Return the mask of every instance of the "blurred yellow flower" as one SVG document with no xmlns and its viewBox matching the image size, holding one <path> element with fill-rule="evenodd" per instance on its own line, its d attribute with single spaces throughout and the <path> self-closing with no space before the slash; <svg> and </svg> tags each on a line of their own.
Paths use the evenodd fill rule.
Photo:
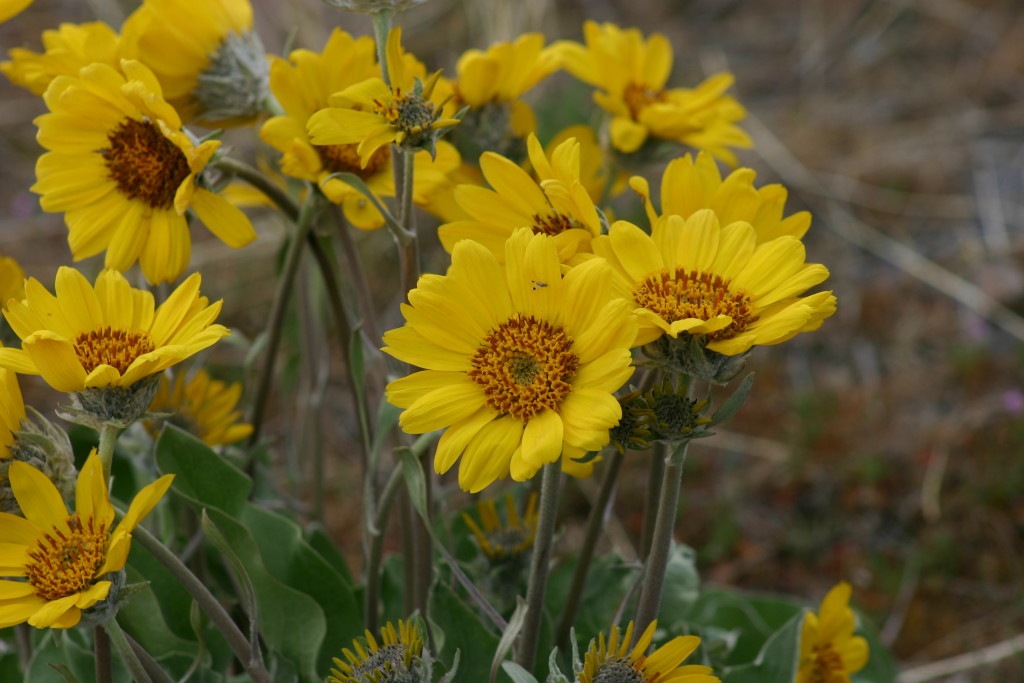
<svg viewBox="0 0 1024 683">
<path fill-rule="evenodd" d="M 357 683 L 395 681 L 407 681 L 411 683 L 420 681 L 419 670 L 414 661 L 420 658 L 423 653 L 424 636 L 416 625 L 408 621 L 398 620 L 398 628 L 388 621 L 381 630 L 379 642 L 369 630 L 365 631 L 365 638 L 352 641 L 354 651 L 344 648 L 342 652 L 345 659 L 332 658 L 335 665 L 327 679 L 327 683 Z"/>
<path fill-rule="evenodd" d="M 789 235 L 758 244 L 754 228 L 747 222 L 734 222 L 721 228 L 714 211 L 700 209 L 686 220 L 676 214 L 654 225 L 651 236 L 625 220 L 614 223 L 608 233 L 593 240 L 594 253 L 607 259 L 618 273 L 624 294 L 635 302 L 639 330 L 636 345 L 646 344 L 665 334 L 675 337 L 683 333 L 703 337 L 709 350 L 730 356 L 745 352 L 755 344 L 766 345 L 784 342 L 800 332 L 815 330 L 835 311 L 835 297 L 827 291 L 800 298 L 799 294 L 828 278 L 828 270 L 821 264 L 806 264 L 804 243 Z"/>
<path fill-rule="evenodd" d="M 249 219 L 225 199 L 197 185 L 197 178 L 221 143 L 210 140 L 195 146 L 174 109 L 161 97 L 161 90 L 152 73 L 141 63 L 126 60 L 122 62 L 123 76 L 108 65 L 96 64 L 82 69 L 80 77 L 58 76 L 43 95 L 51 113 L 37 117 L 38 142 L 49 151 L 36 162 L 37 183 L 30 189 L 41 195 L 40 204 L 45 211 L 65 212 L 69 245 L 76 261 L 106 251 L 105 267 L 125 271 L 139 260 L 144 275 L 150 283 L 171 282 L 188 267 L 192 243 L 185 211 L 191 208 L 209 229 L 227 245 L 238 248 L 257 238 Z"/>
<path fill-rule="evenodd" d="M 11 457 L 10 448 L 15 440 L 15 432 L 21 430 L 21 422 L 26 416 L 25 408 L 16 373 L 5 368 L 0 368 L 0 460 Z"/>
<path fill-rule="evenodd" d="M 40 374 L 53 388 L 63 392 L 77 392 L 94 387 L 128 387 L 177 363 L 218 341 L 230 333 L 226 327 L 213 323 L 220 311 L 221 303 L 209 304 L 207 298 L 199 295 L 200 276 L 197 272 L 185 280 L 159 307 L 155 308 L 153 296 L 148 291 L 133 288 L 118 271 L 103 270 L 93 287 L 80 272 L 68 267 L 61 267 L 56 276 L 56 297 L 34 278 L 27 280 L 25 301 L 10 300 L 4 314 L 17 335 L 22 339 L 22 350 L 0 348 L 0 365 L 24 374 Z"/>
<path fill-rule="evenodd" d="M 112 28 L 103 22 L 91 22 L 82 24 L 62 23 L 57 30 L 45 30 L 42 34 L 44 52 L 40 54 L 21 48 L 12 48 L 8 53 L 12 60 L 0 63 L 0 69 L 14 84 L 25 88 L 38 95 L 42 95 L 52 80 L 59 75 L 78 76 L 80 69 L 93 63 L 102 63 L 119 70 L 120 64 L 120 38 Z"/>
<path fill-rule="evenodd" d="M 354 84 L 379 75 L 373 39 L 368 37 L 354 38 L 340 29 L 334 29 L 321 54 L 306 50 L 294 50 L 287 60 L 273 57 L 270 69 L 270 88 L 286 113 L 267 120 L 260 129 L 261 139 L 282 153 L 281 166 L 284 174 L 316 183 L 331 201 L 341 205 L 349 222 L 361 229 L 377 229 L 384 225 L 384 218 L 360 191 L 338 179 L 327 179 L 331 174 L 341 172 L 355 173 L 379 197 L 395 196 L 394 178 L 390 146 L 383 146 L 375 151 L 365 166 L 361 165 L 356 143 L 313 145 L 306 131 L 307 122 L 315 112 L 326 107 L 330 96 Z M 446 182 L 448 173 L 458 168 L 461 159 L 453 146 L 442 141 L 438 143 L 436 160 L 426 151 L 417 152 L 415 159 L 413 200 L 419 204 L 427 202 L 434 192 Z"/>
<path fill-rule="evenodd" d="M 580 180 L 580 144 L 574 139 L 567 140 L 554 149 L 549 159 L 535 136 L 531 134 L 528 140 L 529 157 L 539 181 L 507 158 L 490 152 L 484 154 L 480 161 L 483 173 L 493 190 L 473 185 L 459 186 L 455 191 L 455 201 L 471 218 L 442 225 L 438 230 L 438 236 L 446 250 L 451 251 L 460 240 L 470 239 L 482 244 L 500 260 L 504 257 L 506 239 L 518 228 L 529 227 L 534 233 L 552 236 L 561 261 L 570 263 L 576 254 L 590 252 L 590 241 L 601 232 L 601 220 L 593 201 Z"/>
<path fill-rule="evenodd" d="M 729 73 L 716 74 L 693 89 L 665 87 L 671 73 L 673 57 L 672 46 L 662 34 L 654 33 L 646 41 L 638 29 L 623 29 L 613 24 L 588 21 L 583 26 L 585 45 L 569 41 L 560 41 L 552 46 L 559 56 L 563 67 L 577 78 L 599 89 L 593 99 L 613 117 L 610 128 L 612 147 L 624 153 L 634 153 L 652 136 L 707 150 L 734 166 L 737 160 L 730 147 L 748 148 L 752 146 L 751 138 L 735 124 L 746 116 L 746 111 L 733 97 L 724 94 L 734 80 Z"/>
<path fill-rule="evenodd" d="M 531 494 L 527 502 L 526 509 L 521 518 L 518 512 L 514 497 L 509 492 L 505 497 L 505 521 L 502 522 L 493 499 L 482 499 L 477 501 L 477 508 L 480 524 L 466 512 L 462 512 L 462 518 L 474 535 L 480 548 L 491 562 L 500 562 L 519 557 L 532 548 L 538 525 L 537 498 L 536 493 Z"/>
<path fill-rule="evenodd" d="M 128 556 L 132 531 L 163 497 L 173 480 L 173 475 L 166 475 L 145 487 L 134 497 L 126 516 L 111 530 L 116 513 L 110 502 L 99 456 L 94 449 L 79 474 L 76 491 L 76 513 L 69 513 L 55 485 L 35 467 L 19 461 L 12 462 L 9 472 L 12 487 L 25 518 L 0 512 L 0 543 L 5 546 L 5 558 L 0 574 L 15 580 L 0 580 L 0 629 L 26 622 L 37 628 L 70 628 L 79 623 L 84 610 L 107 598 L 112 584 L 105 576 L 123 568 Z"/>
<path fill-rule="evenodd" d="M 818 614 L 807 612 L 802 627 L 799 667 L 795 683 L 850 683 L 850 674 L 857 672 L 867 664 L 869 656 L 869 647 L 865 638 L 853 635 L 855 628 L 855 616 L 849 604 L 852 589 L 848 583 L 842 582 L 830 590 L 823 600 Z"/>
<path fill-rule="evenodd" d="M 21 12 L 34 2 L 34 0 L 0 0 L 0 22 L 6 21 Z"/>
<path fill-rule="evenodd" d="M 9 298 L 22 298 L 24 291 L 25 273 L 17 261 L 12 258 L 0 254 L 0 308 Z"/>
<path fill-rule="evenodd" d="M 661 184 L 661 204 L 662 216 L 658 214 L 651 200 L 651 194 L 647 180 L 639 176 L 630 178 L 630 185 L 644 200 L 648 216 L 652 225 L 670 215 L 678 215 L 685 219 L 702 209 L 713 209 L 722 225 L 744 220 L 753 226 L 759 243 L 784 235 L 802 238 L 810 227 L 811 217 L 809 212 L 803 211 L 782 218 L 788 191 L 780 184 L 767 185 L 759 189 L 754 187 L 756 172 L 748 168 L 737 169 L 724 178 L 710 153 L 701 152 L 695 160 L 688 154 L 669 163 L 664 172 Z"/>
<path fill-rule="evenodd" d="M 164 374 L 148 411 L 162 413 L 173 413 L 169 420 L 184 427 L 210 446 L 216 446 L 234 443 L 247 437 L 253 432 L 253 425 L 240 422 L 243 414 L 236 408 L 242 393 L 242 385 L 238 383 L 228 384 L 222 381 L 212 379 L 204 369 L 200 368 L 189 380 L 184 372 L 177 374 L 172 383 Z M 155 426 L 154 422 L 147 422 L 147 426 Z"/>
<path fill-rule="evenodd" d="M 578 679 L 579 683 L 600 683 L 604 681 L 628 681 L 635 683 L 717 683 L 720 679 L 713 675 L 710 667 L 699 665 L 679 666 L 700 646 L 701 638 L 692 635 L 676 637 L 650 654 L 646 654 L 651 645 L 657 622 L 652 622 L 631 648 L 634 624 L 631 620 L 621 637 L 617 626 L 613 626 L 606 641 L 604 634 L 592 641 L 584 657 L 583 669 L 579 672 Z"/>
<path fill-rule="evenodd" d="M 396 27 L 389 34 L 386 50 L 391 87 L 376 76 L 347 87 L 329 98 L 329 108 L 322 109 L 310 117 L 307 127 L 312 142 L 317 145 L 340 145 L 357 144 L 356 150 L 362 169 L 367 168 L 380 148 L 392 142 L 408 149 L 419 148 L 434 152 L 437 136 L 443 129 L 458 124 L 457 118 L 442 118 L 443 101 L 431 100 L 440 72 L 436 72 L 424 80 L 409 67 L 400 45 L 401 29 Z"/>
<path fill-rule="evenodd" d="M 612 271 L 602 259 L 591 259 L 563 274 L 554 238 L 520 229 L 506 241 L 504 265 L 482 244 L 465 239 L 454 246 L 451 266 L 445 276 L 423 276 L 402 309 L 407 324 L 384 335 L 385 353 L 425 370 L 388 384 L 387 400 L 404 410 L 398 422 L 407 433 L 424 433 L 446 428 L 437 446 L 434 469 L 442 474 L 460 460 L 459 485 L 473 493 L 508 475 L 519 482 L 531 478 L 543 465 L 560 460 L 569 447 L 597 451 L 609 442 L 609 429 L 618 422 L 622 412 L 614 394 L 633 374 L 629 347 L 636 334 L 628 302 L 615 296 Z"/>
</svg>

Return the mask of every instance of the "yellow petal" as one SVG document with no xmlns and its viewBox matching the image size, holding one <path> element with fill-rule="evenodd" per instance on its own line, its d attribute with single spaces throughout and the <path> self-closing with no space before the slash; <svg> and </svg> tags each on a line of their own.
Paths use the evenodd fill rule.
<svg viewBox="0 0 1024 683">
<path fill-rule="evenodd" d="M 39 470 L 32 466 L 20 461 L 13 461 L 10 466 L 8 474 L 14 494 L 26 518 L 48 534 L 57 529 L 68 534 L 68 512 L 60 493 L 50 479 Z"/>
</svg>

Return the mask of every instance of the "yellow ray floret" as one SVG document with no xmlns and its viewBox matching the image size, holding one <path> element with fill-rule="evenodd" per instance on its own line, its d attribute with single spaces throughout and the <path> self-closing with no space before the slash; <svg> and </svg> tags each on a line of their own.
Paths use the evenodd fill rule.
<svg viewBox="0 0 1024 683">
<path fill-rule="evenodd" d="M 850 683 L 850 675 L 865 667 L 869 657 L 869 647 L 865 638 L 853 635 L 856 626 L 854 612 L 848 605 L 852 589 L 848 583 L 842 582 L 831 589 L 823 600 L 818 614 L 807 612 L 802 627 L 799 667 L 796 683 Z"/>
<path fill-rule="evenodd" d="M 710 667 L 699 665 L 681 666 L 682 662 L 696 650 L 702 640 L 696 636 L 678 636 L 648 655 L 657 622 L 653 621 L 631 648 L 634 622 L 629 622 L 624 634 L 620 635 L 618 627 L 613 626 L 606 641 L 604 633 L 592 641 L 585 655 L 583 668 L 578 677 L 579 683 L 596 683 L 600 681 L 629 681 L 637 683 L 718 683 L 720 679 L 713 675 Z"/>
<path fill-rule="evenodd" d="M 211 378 L 205 369 L 201 368 L 189 379 L 185 373 L 178 373 L 172 382 L 164 374 L 149 409 L 153 413 L 172 413 L 171 421 L 183 425 L 208 445 L 215 446 L 234 443 L 249 436 L 253 430 L 253 425 L 239 421 L 243 415 L 236 408 L 242 393 L 242 385 L 238 383 L 229 384 Z"/>
<path fill-rule="evenodd" d="M 0 69 L 14 84 L 25 88 L 38 95 L 42 95 L 52 80 L 59 75 L 77 76 L 81 68 L 93 63 L 102 63 L 115 68 L 119 68 L 121 54 L 119 36 L 111 27 L 101 21 L 81 24 L 62 23 L 57 30 L 47 30 L 42 32 L 42 40 L 45 51 L 40 54 L 19 47 L 9 50 L 10 61 L 0 63 Z"/>
</svg>

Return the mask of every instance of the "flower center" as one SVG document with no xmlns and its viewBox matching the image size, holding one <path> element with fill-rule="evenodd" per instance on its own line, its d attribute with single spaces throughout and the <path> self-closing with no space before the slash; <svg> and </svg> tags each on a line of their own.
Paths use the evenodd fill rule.
<svg viewBox="0 0 1024 683">
<path fill-rule="evenodd" d="M 114 367 L 122 376 L 134 360 L 142 355 L 153 351 L 155 347 L 149 332 L 142 330 L 128 330 L 106 327 L 101 329 L 79 334 L 73 342 L 76 353 L 87 374 L 103 364 Z"/>
<path fill-rule="evenodd" d="M 554 212 L 546 216 L 542 217 L 538 214 L 534 214 L 533 219 L 534 222 L 531 228 L 535 234 L 541 234 L 552 236 L 560 234 L 568 230 L 582 227 L 577 220 L 569 216 L 556 212 Z"/>
<path fill-rule="evenodd" d="M 122 194 L 128 198 L 141 200 L 154 209 L 170 209 L 173 205 L 176 191 L 191 171 L 186 157 L 182 150 L 164 136 L 158 126 L 152 121 L 142 121 L 126 118 L 108 136 L 110 148 L 101 152 L 106 164 L 110 178 L 114 181 Z"/>
<path fill-rule="evenodd" d="M 842 657 L 834 648 L 831 643 L 814 645 L 813 650 L 813 665 L 807 683 L 843 683 L 850 679 L 845 673 L 844 663 Z"/>
<path fill-rule="evenodd" d="M 633 287 L 633 298 L 639 306 L 653 312 L 669 323 L 689 318 L 709 320 L 718 315 L 729 315 L 733 321 L 721 330 L 705 335 L 710 340 L 732 339 L 759 318 L 752 312 L 749 295 L 744 292 L 733 293 L 729 287 L 730 281 L 716 274 L 693 270 L 688 272 L 680 268 L 672 270 L 664 269 L 650 273 Z"/>
<path fill-rule="evenodd" d="M 384 103 L 378 100 L 374 100 L 376 112 L 384 117 L 394 126 L 412 136 L 430 128 L 436 117 L 433 103 L 416 95 L 402 95 L 400 87 L 394 91 L 394 100 L 389 103 Z"/>
<path fill-rule="evenodd" d="M 399 680 L 398 675 L 406 669 L 406 653 L 408 649 L 403 643 L 394 643 L 384 646 L 373 652 L 368 654 L 361 664 L 352 671 L 350 675 L 352 681 L 373 680 L 382 683 L 389 683 Z"/>
<path fill-rule="evenodd" d="M 592 679 L 593 683 L 648 683 L 648 679 L 644 676 L 642 672 L 633 667 L 628 660 L 622 659 L 615 659 L 603 663 L 598 668 L 596 674 Z"/>
<path fill-rule="evenodd" d="M 639 83 L 630 82 L 623 91 L 623 99 L 627 105 L 634 120 L 638 120 L 640 112 L 652 104 L 667 101 L 667 95 L 665 90 L 654 91 Z"/>
<path fill-rule="evenodd" d="M 45 600 L 52 601 L 83 591 L 91 584 L 104 559 L 106 542 L 108 537 L 105 525 L 96 526 L 93 518 L 89 517 L 85 525 L 76 513 L 66 520 L 71 531 L 68 536 L 58 528 L 44 535 L 28 553 L 29 561 L 25 568 L 26 578 L 33 587 L 37 596 Z"/>
<path fill-rule="evenodd" d="M 517 526 L 507 526 L 486 533 L 487 546 L 484 551 L 492 560 L 512 557 L 521 554 L 531 547 L 534 536 L 534 531 L 531 527 Z"/>
<path fill-rule="evenodd" d="M 390 151 L 387 145 L 378 148 L 370 158 L 365 168 L 361 167 L 359 154 L 356 152 L 358 145 L 354 144 L 324 145 L 313 145 L 325 169 L 332 173 L 344 172 L 353 173 L 363 179 L 367 180 L 382 170 L 390 159 Z"/>
<path fill-rule="evenodd" d="M 570 382 L 578 367 L 579 356 L 573 351 L 573 340 L 562 328 L 530 316 L 516 314 L 490 332 L 471 360 L 472 367 L 466 374 L 483 388 L 487 404 L 501 414 L 510 414 L 525 421 L 547 408 L 557 410 L 562 399 L 572 391 Z"/>
</svg>

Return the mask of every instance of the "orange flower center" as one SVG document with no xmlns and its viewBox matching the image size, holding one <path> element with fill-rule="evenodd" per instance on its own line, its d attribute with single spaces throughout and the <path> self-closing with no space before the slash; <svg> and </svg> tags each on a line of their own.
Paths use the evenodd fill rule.
<svg viewBox="0 0 1024 683">
<path fill-rule="evenodd" d="M 472 368 L 466 374 L 483 388 L 487 404 L 501 414 L 510 414 L 525 421 L 530 419 L 547 407 L 556 411 L 562 399 L 572 391 L 570 381 L 578 367 L 579 356 L 572 350 L 573 340 L 562 328 L 524 314 L 516 314 L 489 333 L 471 360 Z"/>
<path fill-rule="evenodd" d="M 689 318 L 709 320 L 719 315 L 729 315 L 733 320 L 727 327 L 705 336 L 710 340 L 731 339 L 757 320 L 758 316 L 752 312 L 749 295 L 744 292 L 731 292 L 730 281 L 716 274 L 693 270 L 688 272 L 680 268 L 672 270 L 664 269 L 647 274 L 633 289 L 634 299 L 639 306 L 654 313 L 669 323 Z"/>
<path fill-rule="evenodd" d="M 632 117 L 635 121 L 639 119 L 640 112 L 652 104 L 667 101 L 667 95 L 664 89 L 655 91 L 648 88 L 643 84 L 629 82 L 625 88 L 622 96 L 630 111 Z"/>
<path fill-rule="evenodd" d="M 835 649 L 831 643 L 813 645 L 813 663 L 807 683 L 848 683 L 849 677 L 845 671 L 845 667 L 842 657 Z"/>
<path fill-rule="evenodd" d="M 616 658 L 601 663 L 596 667 L 591 679 L 591 683 L 652 683 L 658 676 L 648 679 L 639 668 L 643 660 L 634 663 L 624 658 Z"/>
<path fill-rule="evenodd" d="M 560 234 L 568 230 L 582 227 L 576 219 L 557 212 L 555 212 L 543 217 L 538 214 L 534 214 L 531 228 L 534 234 L 541 234 L 552 236 Z"/>
<path fill-rule="evenodd" d="M 76 353 L 87 374 L 103 364 L 114 367 L 122 376 L 134 360 L 142 355 L 153 351 L 155 347 L 150 334 L 144 330 L 129 330 L 106 327 L 101 329 L 79 334 L 73 342 Z"/>
<path fill-rule="evenodd" d="M 110 178 L 115 182 L 120 192 L 128 198 L 141 200 L 153 209 L 168 209 L 172 207 L 177 189 L 191 172 L 185 154 L 171 141 L 165 137 L 158 126 L 152 121 L 142 121 L 126 118 L 108 136 L 110 148 L 101 152 L 106 164 Z"/>
<path fill-rule="evenodd" d="M 29 560 L 25 567 L 25 575 L 38 597 L 50 601 L 59 599 L 82 591 L 90 586 L 103 562 L 108 534 L 104 523 L 97 527 L 91 516 L 84 524 L 76 513 L 66 520 L 71 532 L 67 535 L 61 529 L 54 529 L 38 540 L 35 547 L 27 552 Z"/>
<path fill-rule="evenodd" d="M 390 159 L 390 151 L 388 146 L 382 146 L 372 154 L 365 168 L 361 167 L 359 154 L 356 152 L 358 145 L 354 144 L 324 145 L 313 145 L 325 169 L 330 173 L 346 172 L 355 174 L 364 180 L 367 180 L 382 170 Z"/>
<path fill-rule="evenodd" d="M 434 103 L 415 95 L 403 95 L 400 88 L 396 88 L 393 92 L 394 99 L 390 102 L 383 102 L 374 99 L 375 111 L 386 119 L 392 125 L 410 135 L 415 135 L 431 128 L 432 123 L 438 118 L 434 111 Z"/>
</svg>

